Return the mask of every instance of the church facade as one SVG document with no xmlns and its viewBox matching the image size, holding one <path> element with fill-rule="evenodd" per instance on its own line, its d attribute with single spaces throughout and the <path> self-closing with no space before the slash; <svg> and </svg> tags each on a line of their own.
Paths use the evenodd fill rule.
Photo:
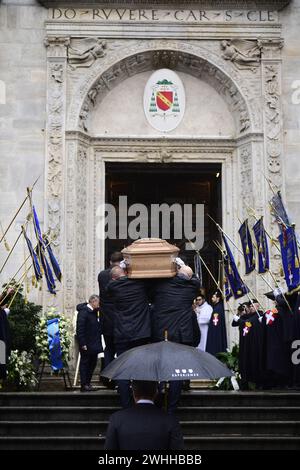
<svg viewBox="0 0 300 470">
<path fill-rule="evenodd" d="M 106 250 L 102 212 L 108 190 L 106 179 L 110 165 L 120 164 L 120 170 L 136 165 L 163 165 L 199 168 L 199 175 L 207 166 L 217 165 L 221 176 L 219 201 L 223 228 L 237 242 L 240 220 L 250 216 L 252 220 L 263 215 L 268 230 L 273 237 L 277 237 L 277 229 L 271 218 L 268 206 L 273 187 L 280 189 L 295 223 L 300 225 L 300 161 L 299 109 L 300 103 L 300 51 L 298 45 L 298 26 L 300 19 L 300 1 L 211 1 L 152 2 L 142 1 L 96 2 L 80 0 L 23 0 L 11 2 L 6 0 L 1 4 L 1 110 L 2 132 L 1 177 L 1 221 L 4 227 L 24 196 L 25 188 L 41 175 L 33 194 L 44 225 L 55 236 L 54 249 L 62 265 L 63 279 L 55 298 L 45 291 L 36 295 L 45 306 L 57 305 L 71 316 L 78 302 L 97 289 L 97 274 L 105 263 Z M 183 118 L 176 128 L 166 133 L 152 127 L 146 119 L 143 100 L 145 87 L 154 70 L 171 69 L 180 79 L 185 90 L 185 110 Z M 252 289 L 260 294 L 268 289 L 261 278 L 253 276 L 248 282 Z M 272 262 L 274 275 L 279 277 L 279 254 L 272 248 Z M 22 246 L 16 250 L 16 256 L 21 265 L 23 256 Z M 17 235 L 22 220 L 18 220 L 11 239 Z M 8 265 L 4 274 L 12 276 L 14 269 Z"/>
</svg>

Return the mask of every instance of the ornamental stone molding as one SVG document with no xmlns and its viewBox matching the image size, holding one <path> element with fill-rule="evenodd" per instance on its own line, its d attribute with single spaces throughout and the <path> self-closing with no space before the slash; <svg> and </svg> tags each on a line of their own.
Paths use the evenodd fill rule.
<svg viewBox="0 0 300 470">
<path fill-rule="evenodd" d="M 129 2 L 126 0 L 110 0 L 106 1 L 90 0 L 38 0 L 38 3 L 46 7 L 89 7 L 107 5 L 114 5 L 147 6 L 179 6 L 185 5 L 189 6 L 192 5 L 201 8 L 243 9 L 262 9 L 264 8 L 280 10 L 289 4 L 291 0 L 197 0 L 179 0 L 133 0 Z"/>
<path fill-rule="evenodd" d="M 162 162 L 166 164 L 176 162 L 218 162 L 222 164 L 222 200 L 224 228 L 237 235 L 238 217 L 247 217 L 247 207 L 253 208 L 258 216 L 263 215 L 272 191 L 266 189 L 265 176 L 271 178 L 282 190 L 282 121 L 281 98 L 281 63 L 280 52 L 284 42 L 279 38 L 258 38 L 247 43 L 241 38 L 242 49 L 234 42 L 235 47 L 243 54 L 235 60 L 228 60 L 222 52 L 219 37 L 213 40 L 147 39 L 107 39 L 95 33 L 91 36 L 53 35 L 49 34 L 45 41 L 47 50 L 47 121 L 46 200 L 46 219 L 51 230 L 56 235 L 55 250 L 64 268 L 63 288 L 54 301 L 71 316 L 78 301 L 83 299 L 96 288 L 97 273 L 104 264 L 104 242 L 98 239 L 97 230 L 102 231 L 99 210 L 105 199 L 105 162 Z M 137 138 L 99 137 L 89 134 L 89 119 L 95 108 L 101 105 L 102 99 L 117 85 L 131 76 L 163 67 L 191 75 L 207 82 L 222 96 L 234 118 L 236 133 L 232 138 L 200 138 L 196 135 L 189 138 Z M 99 51 L 93 56 L 89 55 L 89 44 L 99 45 Z M 242 60 L 246 44 L 250 52 L 250 61 Z M 259 281 L 257 285 L 260 294 L 267 287 Z M 270 230 L 271 218 L 266 213 L 266 223 Z M 70 47 L 79 54 L 70 54 Z M 272 251 L 272 258 L 276 261 L 276 253 Z"/>
<path fill-rule="evenodd" d="M 234 115 L 238 134 L 247 131 L 261 131 L 262 121 L 258 99 L 254 94 L 251 86 L 240 72 L 236 70 L 233 64 L 229 64 L 221 57 L 220 52 L 214 52 L 194 42 L 190 43 L 181 41 L 155 40 L 151 41 L 127 41 L 126 45 L 115 48 L 113 54 L 108 54 L 102 59 L 97 60 L 80 81 L 76 76 L 77 86 L 72 89 L 72 96 L 69 107 L 67 121 L 67 130 L 81 129 L 88 132 L 88 117 L 91 110 L 114 86 L 129 77 L 143 71 L 152 70 L 156 67 L 162 67 L 167 63 L 176 70 L 185 72 L 202 79 L 213 85 L 224 98 Z"/>
</svg>

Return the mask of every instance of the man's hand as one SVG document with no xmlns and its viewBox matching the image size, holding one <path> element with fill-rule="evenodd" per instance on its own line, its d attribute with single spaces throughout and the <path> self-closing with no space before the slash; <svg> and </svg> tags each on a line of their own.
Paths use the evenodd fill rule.
<svg viewBox="0 0 300 470">
<path fill-rule="evenodd" d="M 82 345 L 82 350 L 85 351 L 87 351 L 87 347 L 85 344 L 83 347 Z"/>
</svg>

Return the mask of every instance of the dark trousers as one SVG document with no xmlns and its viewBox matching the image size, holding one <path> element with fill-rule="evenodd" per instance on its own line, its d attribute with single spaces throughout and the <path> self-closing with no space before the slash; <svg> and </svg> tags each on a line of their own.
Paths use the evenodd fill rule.
<svg viewBox="0 0 300 470">
<path fill-rule="evenodd" d="M 116 382 L 118 387 L 118 391 L 120 396 L 121 405 L 124 409 L 130 407 L 133 403 L 133 398 L 129 380 L 118 380 Z M 116 352 L 117 356 L 118 356 L 127 351 L 131 349 L 148 343 L 149 339 L 145 338 L 134 341 L 130 341 L 115 344 Z"/>
<path fill-rule="evenodd" d="M 105 346 L 104 355 L 104 367 L 108 366 L 108 364 L 112 362 L 115 356 L 116 352 L 115 345 L 113 340 L 113 336 L 108 335 L 104 335 Z"/>
<path fill-rule="evenodd" d="M 90 384 L 97 362 L 98 353 L 88 353 L 90 352 L 81 350 L 80 353 L 81 353 L 80 368 L 80 373 L 81 387 L 85 386 Z"/>
</svg>

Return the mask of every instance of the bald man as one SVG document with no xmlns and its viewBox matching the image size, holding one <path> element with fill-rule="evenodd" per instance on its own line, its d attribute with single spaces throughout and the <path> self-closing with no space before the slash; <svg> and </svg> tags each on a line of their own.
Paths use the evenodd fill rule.
<svg viewBox="0 0 300 470">
<path fill-rule="evenodd" d="M 185 265 L 178 269 L 178 271 L 175 277 L 166 279 L 161 279 L 155 283 L 151 293 L 152 307 L 152 338 L 154 342 L 161 341 L 165 339 L 165 332 L 167 332 L 168 340 L 179 343 L 189 345 L 193 345 L 194 341 L 194 313 L 192 307 L 193 301 L 200 287 L 200 281 L 194 276 L 191 268 Z M 181 393 L 181 382 L 170 382 L 170 387 L 168 408 L 168 412 L 172 413 L 175 409 Z"/>
</svg>

